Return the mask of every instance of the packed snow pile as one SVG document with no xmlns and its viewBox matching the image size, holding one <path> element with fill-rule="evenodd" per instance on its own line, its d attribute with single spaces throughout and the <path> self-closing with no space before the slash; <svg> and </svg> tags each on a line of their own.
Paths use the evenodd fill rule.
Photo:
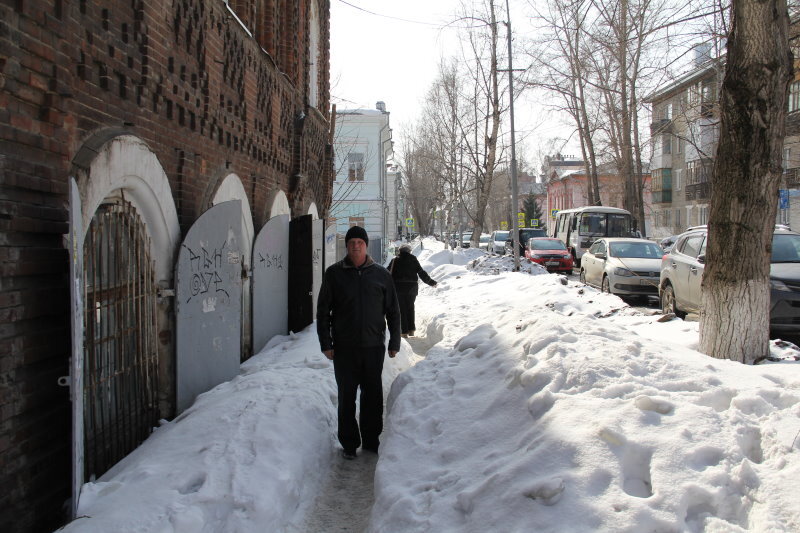
<svg viewBox="0 0 800 533">
<path fill-rule="evenodd" d="M 795 345 L 776 340 L 770 345 L 774 362 L 751 367 L 697 353 L 699 324 L 675 319 L 659 323 L 660 313 L 636 311 L 618 298 L 531 266 L 531 275 L 505 269 L 510 257 L 491 257 L 478 250 L 450 250 L 428 238 L 412 250 L 439 286 L 421 285 L 417 305 L 417 331 L 431 347 L 423 359 L 414 354 L 405 339 L 397 359 L 386 359 L 384 379 L 388 413 L 375 478 L 375 497 L 369 532 L 601 531 L 654 532 L 800 531 L 800 368 Z M 84 485 L 80 516 L 66 531 L 217 532 L 302 532 L 305 518 L 339 449 L 336 440 L 336 389 L 331 364 L 320 354 L 313 326 L 300 334 L 274 339 L 263 352 L 242 365 L 241 375 L 205 394 L 183 415 L 157 429 L 148 441 L 99 480 Z"/>
</svg>

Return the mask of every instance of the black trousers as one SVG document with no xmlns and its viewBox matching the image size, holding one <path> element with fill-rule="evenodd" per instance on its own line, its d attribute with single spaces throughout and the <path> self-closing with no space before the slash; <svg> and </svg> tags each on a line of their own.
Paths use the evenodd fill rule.
<svg viewBox="0 0 800 533">
<path fill-rule="evenodd" d="M 416 330 L 415 323 L 415 302 L 418 292 L 418 286 L 416 283 L 412 284 L 408 283 L 397 283 L 396 288 L 401 316 L 401 333 L 408 333 L 409 331 Z"/>
<path fill-rule="evenodd" d="M 353 451 L 360 446 L 377 449 L 383 425 L 383 399 L 381 375 L 386 350 L 385 346 L 356 349 L 334 348 L 334 369 L 338 392 L 338 438 L 344 450 Z M 356 418 L 356 398 L 359 386 L 361 390 L 360 403 L 360 428 Z"/>
</svg>

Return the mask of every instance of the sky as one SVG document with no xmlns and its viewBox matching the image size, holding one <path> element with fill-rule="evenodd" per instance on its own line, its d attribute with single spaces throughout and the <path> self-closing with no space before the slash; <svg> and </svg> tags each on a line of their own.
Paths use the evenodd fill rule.
<svg viewBox="0 0 800 533">
<path fill-rule="evenodd" d="M 385 0 L 331 0 L 331 98 L 338 108 L 374 108 L 377 101 L 385 101 L 394 135 L 396 152 L 400 149 L 398 141 L 411 124 L 418 119 L 418 110 L 429 87 L 436 77 L 440 59 L 461 55 L 457 28 L 463 24 L 456 20 L 456 13 L 463 0 L 405 0 L 401 2 Z M 524 97 L 517 100 L 515 111 L 515 126 L 519 152 L 533 154 L 547 137 L 570 135 L 570 129 L 564 126 L 559 118 L 548 114 L 534 100 Z M 527 3 L 514 0 L 512 4 L 512 27 L 516 54 L 521 48 L 525 30 L 529 25 Z M 502 47 L 507 46 L 504 26 L 501 31 Z"/>
<path fill-rule="evenodd" d="M 445 250 L 442 244 L 428 238 L 412 250 L 438 284 L 436 288 L 421 284 L 416 306 L 418 339 L 403 339 L 399 356 L 385 361 L 383 380 L 387 415 L 378 458 L 362 450 L 355 461 L 345 461 L 335 436 L 337 395 L 332 364 L 321 354 L 313 325 L 297 334 L 275 337 L 262 352 L 242 364 L 238 376 L 199 396 L 193 405 L 173 421 L 163 421 L 147 441 L 97 481 L 83 485 L 78 518 L 62 532 L 211 533 L 311 532 L 323 513 L 326 531 L 355 531 L 345 505 L 319 508 L 317 500 L 332 492 L 349 503 L 352 475 L 374 468 L 374 504 L 362 514 L 369 533 L 526 531 L 705 532 L 747 532 L 800 531 L 800 349 L 781 341 L 770 341 L 774 362 L 752 367 L 698 353 L 698 324 L 633 309 L 617 298 L 526 263 L 522 272 L 510 272 L 511 258 L 490 256 L 478 249 Z"/>
</svg>

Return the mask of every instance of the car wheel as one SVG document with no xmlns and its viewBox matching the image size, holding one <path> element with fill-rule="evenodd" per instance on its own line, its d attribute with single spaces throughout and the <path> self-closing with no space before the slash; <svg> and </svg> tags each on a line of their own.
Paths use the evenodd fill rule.
<svg viewBox="0 0 800 533">
<path fill-rule="evenodd" d="M 602 281 L 601 290 L 602 292 L 606 293 L 611 294 L 610 286 L 610 282 L 609 281 L 608 276 L 604 276 Z"/>
<path fill-rule="evenodd" d="M 581 268 L 579 275 L 579 279 L 581 283 L 586 284 L 586 280 L 585 271 L 582 269 Z"/>
<path fill-rule="evenodd" d="M 664 288 L 661 294 L 661 306 L 663 315 L 671 313 L 682 319 L 687 315 L 677 308 L 675 297 L 674 290 L 671 284 L 667 284 Z"/>
</svg>

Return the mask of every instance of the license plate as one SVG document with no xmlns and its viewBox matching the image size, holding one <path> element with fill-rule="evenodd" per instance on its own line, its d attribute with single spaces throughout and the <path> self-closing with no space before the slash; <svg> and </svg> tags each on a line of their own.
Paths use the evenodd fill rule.
<svg viewBox="0 0 800 533">
<path fill-rule="evenodd" d="M 549 261 L 544 263 L 547 266 L 556 266 L 560 265 L 560 262 L 556 261 Z"/>
<path fill-rule="evenodd" d="M 654 282 L 651 281 L 646 279 L 640 279 L 640 285 L 654 285 Z"/>
</svg>

